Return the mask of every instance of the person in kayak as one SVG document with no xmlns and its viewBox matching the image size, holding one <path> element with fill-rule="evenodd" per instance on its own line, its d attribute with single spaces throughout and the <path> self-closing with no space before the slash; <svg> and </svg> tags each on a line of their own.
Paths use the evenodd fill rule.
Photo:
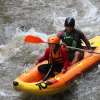
<svg viewBox="0 0 100 100">
<path fill-rule="evenodd" d="M 55 74 L 53 73 L 57 72 L 58 72 L 58 73 L 62 71 L 63 72 L 64 72 L 69 68 L 67 67 L 71 64 L 70 63 L 67 57 L 68 55 L 67 51 L 65 47 L 60 45 L 60 38 L 55 35 L 56 36 L 52 36 L 48 38 L 48 46 L 50 47 L 46 48 L 45 53 L 43 56 L 44 57 L 42 57 L 38 60 L 38 64 L 39 63 L 45 60 L 48 60 L 48 64 L 44 64 L 39 66 L 38 69 L 41 74 L 44 74 L 44 76 L 47 75 L 47 77 L 44 77 L 43 81 L 47 80 L 48 78 L 54 76 Z"/>
<path fill-rule="evenodd" d="M 91 49 L 90 43 L 89 42 L 85 35 L 79 30 L 75 28 L 75 19 L 73 17 L 69 17 L 65 19 L 65 21 L 64 25 L 65 29 L 64 30 L 57 33 L 57 35 L 62 41 L 65 45 L 70 46 L 76 48 L 82 48 L 82 40 L 86 45 L 87 49 Z M 78 61 L 83 58 L 84 53 L 82 51 L 74 49 L 69 48 L 68 58 L 72 63 L 73 64 L 77 62 Z"/>
</svg>

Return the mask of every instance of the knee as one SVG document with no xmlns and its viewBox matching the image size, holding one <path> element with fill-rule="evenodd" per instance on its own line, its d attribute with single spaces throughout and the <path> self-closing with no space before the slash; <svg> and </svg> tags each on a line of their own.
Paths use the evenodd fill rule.
<svg viewBox="0 0 100 100">
<path fill-rule="evenodd" d="M 84 53 L 77 51 L 75 53 L 75 57 L 80 60 L 83 59 L 84 55 Z"/>
<path fill-rule="evenodd" d="M 39 65 L 38 70 L 41 74 L 43 72 L 43 68 L 44 67 L 40 66 Z"/>
<path fill-rule="evenodd" d="M 75 54 L 75 56 L 79 57 L 81 54 L 79 51 L 76 51 Z"/>
</svg>

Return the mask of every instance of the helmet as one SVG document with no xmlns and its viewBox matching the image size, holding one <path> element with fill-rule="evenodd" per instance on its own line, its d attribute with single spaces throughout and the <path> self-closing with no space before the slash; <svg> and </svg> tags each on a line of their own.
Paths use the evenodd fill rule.
<svg viewBox="0 0 100 100">
<path fill-rule="evenodd" d="M 60 38 L 59 37 L 55 35 L 56 36 L 50 36 L 48 39 L 48 43 L 52 43 L 59 44 L 60 42 Z"/>
<path fill-rule="evenodd" d="M 66 18 L 64 25 L 65 26 L 74 27 L 75 25 L 75 19 L 73 17 L 70 17 Z"/>
</svg>

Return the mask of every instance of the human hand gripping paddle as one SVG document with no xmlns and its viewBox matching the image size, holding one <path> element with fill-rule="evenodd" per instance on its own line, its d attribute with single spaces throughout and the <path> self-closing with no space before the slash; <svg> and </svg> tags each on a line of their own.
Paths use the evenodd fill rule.
<svg viewBox="0 0 100 100">
<path fill-rule="evenodd" d="M 28 43 L 48 43 L 46 41 L 41 38 L 40 37 L 31 35 L 27 35 L 24 39 L 25 42 Z M 70 46 L 65 46 L 68 48 L 82 51 L 90 53 L 100 54 L 99 52 L 95 52 L 91 50 L 89 50 L 77 48 Z M 99 47 L 100 47 L 100 46 L 96 46 Z"/>
</svg>

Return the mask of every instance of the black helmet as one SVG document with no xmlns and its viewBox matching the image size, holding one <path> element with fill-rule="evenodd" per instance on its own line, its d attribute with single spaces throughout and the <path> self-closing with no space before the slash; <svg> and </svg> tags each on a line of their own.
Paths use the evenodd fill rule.
<svg viewBox="0 0 100 100">
<path fill-rule="evenodd" d="M 73 17 L 70 17 L 66 18 L 64 25 L 64 26 L 73 27 L 75 26 L 75 19 Z"/>
</svg>

